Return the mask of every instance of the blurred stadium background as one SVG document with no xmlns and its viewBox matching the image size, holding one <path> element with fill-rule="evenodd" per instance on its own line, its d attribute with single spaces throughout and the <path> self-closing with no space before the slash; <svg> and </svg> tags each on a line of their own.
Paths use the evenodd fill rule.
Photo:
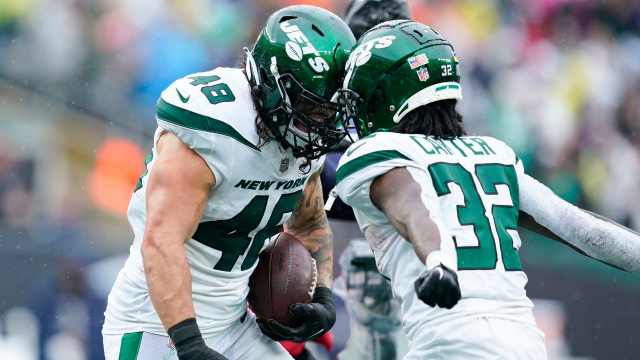
<svg viewBox="0 0 640 360">
<path fill-rule="evenodd" d="M 268 15 L 280 7 L 302 3 L 320 6 L 344 16 L 347 0 L 134 0 L 0 0 L 0 359 L 23 360 L 103 360 L 100 331 L 107 294 L 133 239 L 125 214 L 132 190 L 144 169 L 144 158 L 150 149 L 155 122 L 155 103 L 161 91 L 178 77 L 220 66 L 235 66 L 243 46 L 251 46 Z M 409 0 L 414 18 L 435 28 L 455 45 L 463 73 L 464 101 L 459 105 L 469 133 L 492 135 L 508 143 L 525 163 L 527 172 L 550 186 L 560 196 L 571 203 L 597 212 L 640 231 L 640 4 L 638 0 L 433 0 Z M 640 359 L 640 279 L 583 257 L 569 249 L 529 233 L 524 235 L 520 256 L 530 281 L 526 291 L 536 302 L 536 317 L 546 336 L 551 358 Z M 342 221 L 333 221 L 337 258 L 349 239 L 361 236 L 355 225 Z M 348 321 L 336 325 L 336 352 L 345 345 Z"/>
</svg>

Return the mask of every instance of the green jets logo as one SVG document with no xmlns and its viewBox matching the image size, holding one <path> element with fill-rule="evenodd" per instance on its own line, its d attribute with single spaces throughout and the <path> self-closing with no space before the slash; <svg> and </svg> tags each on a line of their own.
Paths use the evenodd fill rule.
<svg viewBox="0 0 640 360">
<path fill-rule="evenodd" d="M 308 59 L 309 64 L 316 73 L 321 73 L 330 69 L 329 64 L 321 57 L 319 52 L 315 48 L 308 39 L 296 25 L 290 25 L 288 21 L 283 21 L 280 26 L 281 30 L 285 32 L 290 41 L 285 44 L 285 49 L 288 56 L 295 61 L 300 61 L 303 59 L 303 55 L 313 54 L 317 57 Z"/>
<path fill-rule="evenodd" d="M 349 68 L 353 63 L 355 67 L 356 66 L 361 66 L 368 62 L 372 55 L 371 51 L 374 47 L 377 49 L 381 49 L 386 48 L 392 45 L 396 37 L 391 35 L 389 36 L 385 36 L 373 39 L 357 47 L 351 54 L 346 64 L 346 68 Z"/>
</svg>

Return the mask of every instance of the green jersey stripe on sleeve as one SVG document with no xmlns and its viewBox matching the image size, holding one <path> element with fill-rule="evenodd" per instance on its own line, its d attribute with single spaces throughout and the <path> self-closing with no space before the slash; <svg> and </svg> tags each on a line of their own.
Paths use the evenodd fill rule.
<svg viewBox="0 0 640 360">
<path fill-rule="evenodd" d="M 192 129 L 218 134 L 232 138 L 252 149 L 258 151 L 262 151 L 246 139 L 231 126 L 222 121 L 184 109 L 170 104 L 161 98 L 157 102 L 157 115 L 158 119 L 177 125 Z"/>
<path fill-rule="evenodd" d="M 336 177 L 337 184 L 349 176 L 369 166 L 382 162 L 394 159 L 398 159 L 411 160 L 396 150 L 386 150 L 384 151 L 379 151 L 370 153 L 359 157 L 346 163 L 338 169 Z"/>
<path fill-rule="evenodd" d="M 136 360 L 138 356 L 143 334 L 143 332 L 138 332 L 134 333 L 130 333 L 124 334 L 121 341 L 121 345 L 118 360 Z"/>
</svg>

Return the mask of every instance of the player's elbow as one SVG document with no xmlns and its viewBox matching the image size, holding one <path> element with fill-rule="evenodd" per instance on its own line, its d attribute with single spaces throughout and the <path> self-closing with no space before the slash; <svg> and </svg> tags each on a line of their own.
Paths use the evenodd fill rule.
<svg viewBox="0 0 640 360">
<path fill-rule="evenodd" d="M 158 252 L 159 248 L 157 243 L 151 238 L 145 236 L 141 244 L 140 248 L 141 254 L 143 259 L 147 259 L 151 257 Z"/>
</svg>

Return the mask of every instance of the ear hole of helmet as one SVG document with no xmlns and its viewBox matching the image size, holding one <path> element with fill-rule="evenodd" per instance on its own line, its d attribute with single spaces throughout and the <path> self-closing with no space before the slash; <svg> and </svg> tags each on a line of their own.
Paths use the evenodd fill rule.
<svg viewBox="0 0 640 360">
<path fill-rule="evenodd" d="M 376 92 L 374 92 L 369 100 L 369 102 L 366 109 L 369 114 L 374 114 L 377 110 L 379 106 Z"/>
<path fill-rule="evenodd" d="M 376 113 L 378 110 L 381 104 L 385 103 L 387 99 L 386 94 L 383 89 L 379 86 L 377 86 L 370 99 L 367 108 L 367 112 L 372 115 Z"/>
</svg>

